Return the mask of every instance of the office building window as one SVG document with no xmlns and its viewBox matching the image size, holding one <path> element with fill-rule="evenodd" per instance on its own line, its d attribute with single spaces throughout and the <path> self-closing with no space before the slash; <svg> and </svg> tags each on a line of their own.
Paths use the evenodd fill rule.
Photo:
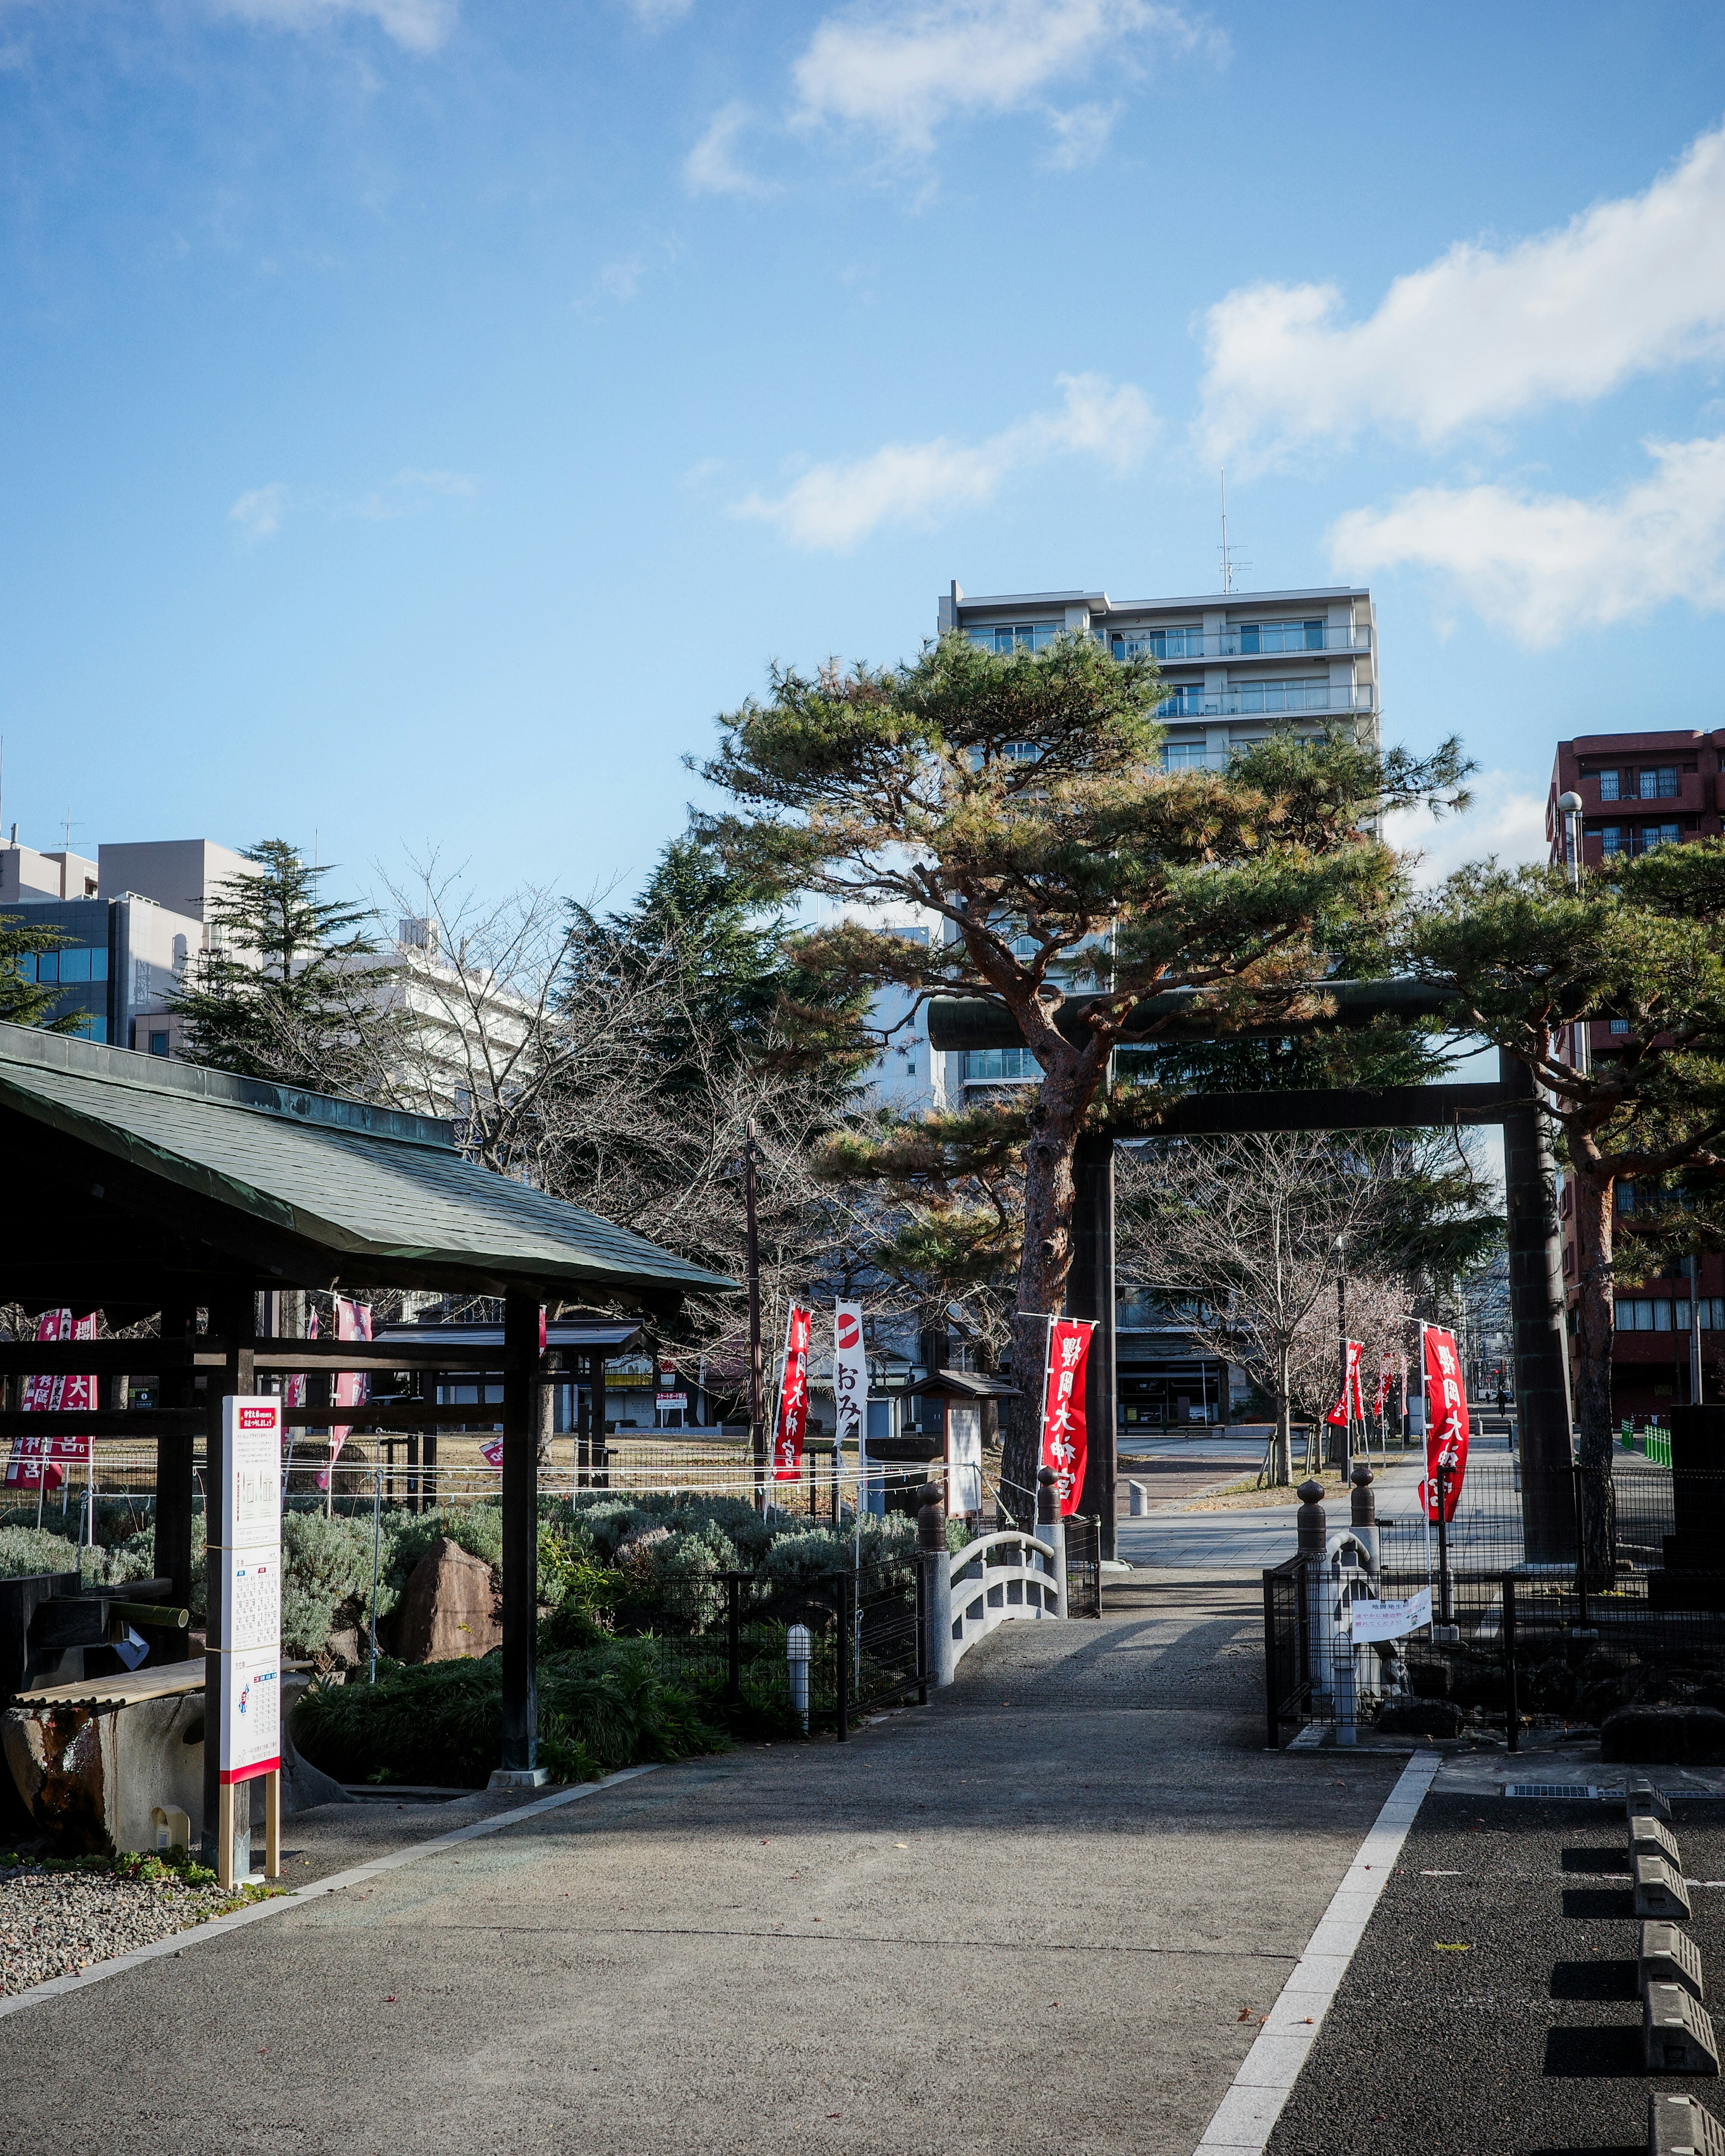
<svg viewBox="0 0 1725 2156">
<path fill-rule="evenodd" d="M 966 1083 L 1013 1082 L 1040 1080 L 1043 1074 L 1033 1055 L 1025 1048 L 967 1052 L 963 1063 Z"/>
<path fill-rule="evenodd" d="M 1615 770 L 1601 772 L 1599 775 L 1599 797 L 1602 802 L 1617 801 L 1620 797 L 1620 773 Z"/>
<path fill-rule="evenodd" d="M 1325 648 L 1324 624 L 1320 620 L 1240 624 L 1238 630 L 1240 652 L 1245 654 L 1301 650 L 1322 650 Z"/>
<path fill-rule="evenodd" d="M 1609 1021 L 1609 1030 L 1612 1034 L 1628 1034 L 1630 1030 L 1630 1022 L 1625 1019 L 1614 1019 Z"/>
<path fill-rule="evenodd" d="M 1204 743 L 1194 742 L 1180 742 L 1167 743 L 1163 749 L 1163 764 L 1165 771 L 1175 771 L 1205 767 L 1207 752 Z"/>
<path fill-rule="evenodd" d="M 1167 716 L 1199 714 L 1204 708 L 1204 691 L 1202 684 L 1187 683 L 1172 685 L 1165 697 L 1157 708 L 1158 715 Z"/>
<path fill-rule="evenodd" d="M 148 1052 L 152 1055 L 167 1058 L 170 1051 L 170 1034 L 167 1029 L 151 1029 L 148 1037 Z"/>
<path fill-rule="evenodd" d="M 1163 660 L 1196 659 L 1204 655 L 1203 630 L 1199 626 L 1176 626 L 1168 628 L 1113 634 L 1109 639 L 1111 655 L 1117 660 L 1145 656 Z"/>
<path fill-rule="evenodd" d="M 1641 769 L 1639 773 L 1639 797 L 1645 799 L 1676 798 L 1679 791 L 1677 770 L 1675 767 L 1661 767 L 1654 769 Z"/>
<path fill-rule="evenodd" d="M 1327 680 L 1289 680 L 1242 682 L 1239 688 L 1239 708 L 1242 712 L 1315 710 L 1328 709 L 1330 685 Z"/>
<path fill-rule="evenodd" d="M 1676 822 L 1643 826 L 1640 835 L 1640 850 L 1644 852 L 1655 850 L 1661 845 L 1679 844 L 1681 840 L 1681 829 Z"/>
<path fill-rule="evenodd" d="M 1062 624 L 1055 623 L 991 625 L 968 632 L 973 643 L 987 652 L 1004 653 L 1018 649 L 1035 651 L 1049 648 L 1061 632 Z"/>
</svg>

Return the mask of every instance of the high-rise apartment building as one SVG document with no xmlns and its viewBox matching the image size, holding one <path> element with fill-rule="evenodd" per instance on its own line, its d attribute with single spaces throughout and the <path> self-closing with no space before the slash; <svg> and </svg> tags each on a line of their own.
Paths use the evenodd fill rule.
<svg viewBox="0 0 1725 2156">
<path fill-rule="evenodd" d="M 1722 833 L 1725 782 L 1725 729 L 1610 733 L 1577 737 L 1558 743 L 1548 798 L 1547 836 L 1552 864 L 1562 866 L 1568 858 L 1569 834 L 1557 803 L 1565 793 L 1580 797 L 1580 858 L 1587 867 Z M 1691 1399 L 1692 1296 L 1699 1294 L 1703 1398 L 1722 1398 L 1721 1360 L 1725 1358 L 1725 1256 L 1712 1253 L 1702 1256 L 1700 1283 L 1664 1273 L 1637 1281 L 1633 1219 L 1640 1194 L 1632 1182 L 1618 1183 L 1615 1205 L 1622 1232 L 1615 1237 L 1616 1323 L 1613 1363 L 1613 1399 L 1617 1413 L 1632 1417 L 1660 1414 Z M 1566 1179 L 1558 1198 L 1563 1237 L 1563 1270 L 1573 1309 L 1578 1290 L 1573 1209 Z M 1627 1030 L 1627 1020 L 1594 1024 L 1589 1045 L 1593 1055 L 1609 1054 L 1613 1030 Z"/>
</svg>

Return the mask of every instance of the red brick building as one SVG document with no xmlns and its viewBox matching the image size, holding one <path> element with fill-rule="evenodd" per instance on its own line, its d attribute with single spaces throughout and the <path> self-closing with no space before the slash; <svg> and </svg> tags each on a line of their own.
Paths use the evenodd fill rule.
<svg viewBox="0 0 1725 2156">
<path fill-rule="evenodd" d="M 1564 821 L 1556 808 L 1559 795 L 1573 790 L 1583 801 L 1581 855 L 1584 865 L 1721 833 L 1725 767 L 1725 728 L 1714 732 L 1666 732 L 1585 736 L 1558 743 L 1547 808 L 1547 834 L 1554 865 L 1567 859 Z M 1690 1282 L 1666 1274 L 1632 1285 L 1631 1240 L 1618 1240 L 1617 1323 L 1613 1373 L 1614 1405 L 1620 1416 L 1661 1414 L 1690 1399 Z M 1725 1398 L 1725 1257 L 1703 1256 L 1700 1284 L 1703 1389 L 1708 1399 Z M 1573 1301 L 1575 1258 L 1568 1188 L 1559 1197 L 1564 1226 L 1564 1270 Z M 1619 1184 L 1618 1219 L 1632 1214 L 1636 1198 L 1633 1185 Z M 1594 1048 L 1609 1048 L 1609 1023 L 1591 1028 Z"/>
</svg>

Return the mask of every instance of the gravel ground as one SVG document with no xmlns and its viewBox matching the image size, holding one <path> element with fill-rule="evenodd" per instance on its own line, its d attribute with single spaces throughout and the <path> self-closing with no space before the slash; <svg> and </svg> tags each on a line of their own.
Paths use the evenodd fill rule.
<svg viewBox="0 0 1725 2156">
<path fill-rule="evenodd" d="M 1268 2147 L 1271 2156 L 1397 2156 L 1423 2150 L 1433 2156 L 1577 2156 L 1583 2151 L 1635 2156 L 1647 2148 L 1647 2096 L 1652 2089 L 1695 2095 L 1717 2117 L 1725 2112 L 1725 2087 L 1717 2079 L 1644 2074 L 1623 1804 L 1435 1794 L 1424 1805 Z M 1713 2014 L 1725 1956 L 1725 1804 L 1676 1801 L 1673 1825 L 1695 1902 L 1690 1932 L 1702 1955 Z"/>
<path fill-rule="evenodd" d="M 239 1905 L 235 1897 L 218 1887 L 192 1887 L 174 1878 L 149 1881 L 126 1880 L 110 1873 L 49 1871 L 28 1864 L 16 1868 L 0 1868 L 0 1994 L 16 1994 L 46 1979 L 80 1971 L 95 1962 L 119 1956 Z"/>
</svg>

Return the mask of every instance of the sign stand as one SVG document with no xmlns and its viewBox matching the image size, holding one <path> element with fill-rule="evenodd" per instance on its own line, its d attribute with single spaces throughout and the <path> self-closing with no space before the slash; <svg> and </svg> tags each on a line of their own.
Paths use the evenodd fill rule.
<svg viewBox="0 0 1725 2156">
<path fill-rule="evenodd" d="M 206 1665 L 206 1743 L 215 1743 L 218 1776 L 214 1856 L 218 1881 L 228 1891 L 249 1880 L 251 1868 L 250 1782 L 264 1780 L 266 1876 L 276 1877 L 280 1871 L 281 1401 L 275 1397 L 230 1395 L 223 1400 L 219 1471 L 219 1542 L 212 1539 L 208 1553 L 210 1624 Z"/>
</svg>

